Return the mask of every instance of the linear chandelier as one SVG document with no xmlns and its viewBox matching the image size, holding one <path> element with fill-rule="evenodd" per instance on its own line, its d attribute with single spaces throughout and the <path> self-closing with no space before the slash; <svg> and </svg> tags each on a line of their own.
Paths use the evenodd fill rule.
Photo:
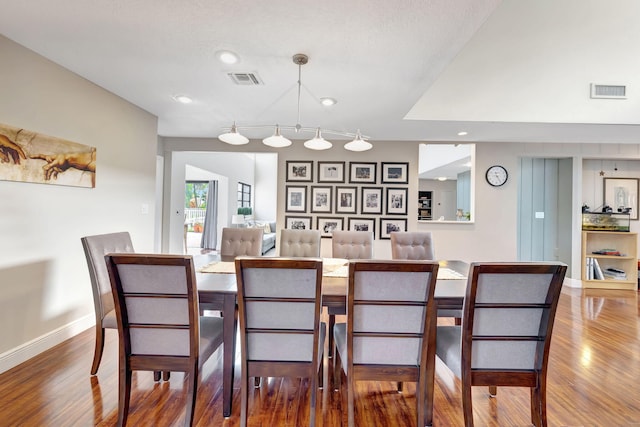
<svg viewBox="0 0 640 427">
<path fill-rule="evenodd" d="M 354 133 L 343 132 L 325 129 L 300 126 L 300 101 L 302 81 L 301 80 L 301 73 L 302 65 L 307 64 L 308 60 L 308 56 L 304 54 L 297 54 L 293 56 L 293 61 L 298 67 L 297 96 L 297 121 L 296 125 L 281 125 L 277 124 L 273 125 L 238 125 L 234 122 L 230 129 L 218 136 L 219 140 L 232 145 L 243 145 L 248 143 L 249 139 L 240 133 L 239 129 L 275 128 L 273 135 L 263 139 L 263 143 L 268 146 L 278 148 L 286 147 L 291 145 L 292 141 L 282 135 L 281 130 L 295 131 L 295 133 L 306 132 L 310 132 L 314 133 L 314 137 L 304 142 L 304 146 L 309 149 L 316 150 L 325 150 L 331 148 L 333 144 L 325 139 L 321 134 L 333 134 L 353 138 L 353 140 L 345 144 L 344 148 L 350 151 L 365 151 L 372 148 L 372 144 L 365 140 L 359 129 Z"/>
</svg>

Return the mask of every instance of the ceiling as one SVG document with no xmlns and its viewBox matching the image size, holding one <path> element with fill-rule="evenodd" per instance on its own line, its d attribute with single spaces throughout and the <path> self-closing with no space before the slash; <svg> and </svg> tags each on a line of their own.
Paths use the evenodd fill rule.
<svg viewBox="0 0 640 427">
<path fill-rule="evenodd" d="M 635 0 L 537 0 L 397 0 L 313 0 L 255 2 L 212 0 L 0 0 L 0 33 L 157 116 L 159 136 L 215 137 L 235 120 L 240 125 L 294 125 L 298 122 L 297 109 L 298 66 L 291 59 L 295 53 L 307 53 L 310 62 L 301 68 L 300 125 L 349 132 L 359 129 L 373 141 L 490 141 L 638 143 L 640 139 L 640 48 L 639 3 Z M 590 99 L 589 83 L 627 85 L 627 99 Z M 231 72 L 255 72 L 264 84 L 257 86 L 238 86 L 226 75 Z M 241 60 L 232 66 L 220 63 L 215 55 L 220 49 L 237 52 Z M 253 139 L 269 136 L 271 130 L 250 130 L 242 132 Z M 185 94 L 194 100 L 188 105 L 177 103 L 171 96 Z M 322 107 L 320 97 L 334 97 L 338 102 L 334 107 Z"/>
</svg>

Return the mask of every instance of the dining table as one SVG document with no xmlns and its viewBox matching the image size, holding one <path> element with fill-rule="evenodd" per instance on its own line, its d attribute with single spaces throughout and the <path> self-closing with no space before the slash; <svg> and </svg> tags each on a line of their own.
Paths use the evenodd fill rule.
<svg viewBox="0 0 640 427">
<path fill-rule="evenodd" d="M 196 277 L 199 301 L 201 309 L 220 311 L 223 317 L 223 416 L 230 417 L 232 410 L 232 404 L 238 315 L 237 308 L 237 287 L 233 257 L 221 257 L 215 254 L 202 254 L 193 257 L 196 270 Z M 462 309 L 467 285 L 468 263 L 457 260 L 439 260 L 439 271 L 434 296 L 437 309 Z M 325 258 L 323 262 L 322 295 L 322 303 L 324 307 L 346 308 L 348 280 L 348 260 Z M 431 366 L 431 372 L 435 367 Z"/>
</svg>

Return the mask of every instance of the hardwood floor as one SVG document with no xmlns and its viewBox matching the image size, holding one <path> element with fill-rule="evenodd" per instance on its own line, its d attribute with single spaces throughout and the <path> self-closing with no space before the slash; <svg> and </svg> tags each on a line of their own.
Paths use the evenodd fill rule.
<svg viewBox="0 0 640 427">
<path fill-rule="evenodd" d="M 559 303 L 550 355 L 548 387 L 548 414 L 550 426 L 589 426 L 640 426 L 640 308 L 637 292 L 565 289 Z M 90 377 L 94 335 L 92 329 L 87 331 L 13 369 L 0 375 L 0 426 L 114 426 L 117 419 L 117 339 L 115 331 L 108 331 L 103 360 L 97 376 Z M 152 373 L 134 373 L 129 426 L 181 426 L 184 420 L 185 394 L 182 374 L 173 373 L 169 382 L 154 383 Z M 302 426 L 307 424 L 309 403 L 308 381 L 271 378 L 253 391 L 249 403 L 249 426 Z M 356 423 L 360 426 L 414 426 L 415 386 L 407 382 L 403 393 L 395 392 L 395 383 L 358 383 L 356 402 Z M 484 387 L 475 387 L 473 393 L 475 426 L 529 426 L 529 395 L 527 389 L 499 388 L 497 398 L 489 398 Z M 205 365 L 199 390 L 195 417 L 197 426 L 239 426 L 239 375 L 236 375 L 232 418 L 222 418 L 221 372 L 222 362 L 218 351 Z M 463 426 L 460 383 L 441 362 L 437 360 L 434 411 L 434 426 Z M 346 426 L 346 401 L 338 391 L 320 390 L 317 412 L 317 426 Z"/>
</svg>

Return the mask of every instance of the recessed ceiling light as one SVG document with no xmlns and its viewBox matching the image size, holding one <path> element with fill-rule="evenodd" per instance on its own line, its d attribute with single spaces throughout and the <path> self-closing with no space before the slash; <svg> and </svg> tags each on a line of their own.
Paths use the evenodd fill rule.
<svg viewBox="0 0 640 427">
<path fill-rule="evenodd" d="M 174 95 L 172 98 L 176 101 L 184 104 L 188 104 L 194 101 L 189 97 L 185 95 L 181 94 L 177 95 Z"/>
<path fill-rule="evenodd" d="M 216 55 L 220 61 L 226 64 L 233 64 L 237 63 L 239 59 L 238 55 L 233 52 L 224 50 L 216 52 Z"/>
<path fill-rule="evenodd" d="M 457 135 L 460 136 L 465 136 L 469 133 L 465 131 L 461 131 L 460 133 L 459 131 Z"/>
<path fill-rule="evenodd" d="M 440 181 L 446 181 L 447 179 L 447 177 L 438 177 L 437 180 Z"/>
<path fill-rule="evenodd" d="M 324 97 L 320 98 L 322 105 L 327 106 L 332 106 L 336 104 L 337 102 L 337 100 L 333 98 L 327 97 Z"/>
</svg>

